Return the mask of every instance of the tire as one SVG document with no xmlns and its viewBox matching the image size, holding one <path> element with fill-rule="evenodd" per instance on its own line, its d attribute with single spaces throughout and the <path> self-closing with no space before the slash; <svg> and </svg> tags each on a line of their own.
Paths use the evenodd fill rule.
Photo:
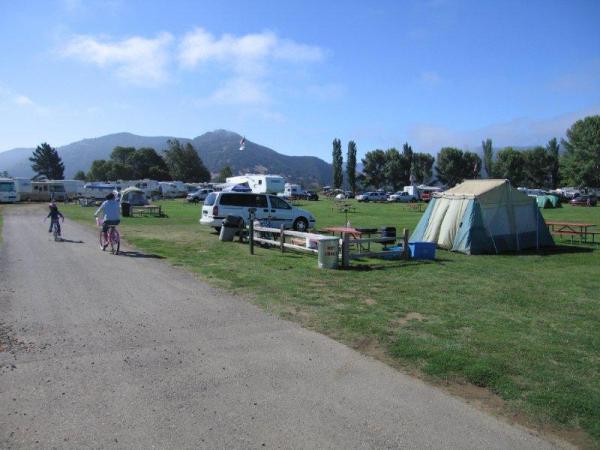
<svg viewBox="0 0 600 450">
<path fill-rule="evenodd" d="M 104 242 L 103 237 L 103 233 L 104 232 L 100 231 L 99 238 L 99 243 L 102 250 L 103 251 L 105 251 L 107 247 L 107 244 Z"/>
<path fill-rule="evenodd" d="M 218 234 L 220 233 L 221 227 L 213 227 L 214 229 L 217 233 Z"/>
<path fill-rule="evenodd" d="M 293 226 L 293 230 L 303 232 L 307 231 L 308 227 L 308 223 L 307 219 L 303 217 L 299 217 L 294 221 Z"/>
</svg>

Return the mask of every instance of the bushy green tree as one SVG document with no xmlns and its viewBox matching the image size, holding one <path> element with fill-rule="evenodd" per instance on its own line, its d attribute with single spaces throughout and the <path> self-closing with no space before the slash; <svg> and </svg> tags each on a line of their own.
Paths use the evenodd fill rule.
<svg viewBox="0 0 600 450">
<path fill-rule="evenodd" d="M 74 178 L 75 180 L 86 181 L 86 176 L 84 172 L 85 171 L 80 170 L 75 173 Z"/>
<path fill-rule="evenodd" d="M 397 149 L 391 148 L 384 152 L 384 156 L 385 160 L 383 177 L 384 181 L 382 185 L 376 187 L 381 187 L 390 188 L 395 191 L 400 187 L 404 185 L 404 179 L 406 175 L 406 162 L 404 156 L 399 153 Z"/>
<path fill-rule="evenodd" d="M 341 140 L 337 138 L 333 140 L 332 160 L 333 170 L 333 187 L 337 189 L 341 188 L 343 184 L 343 160 L 341 146 Z"/>
<path fill-rule="evenodd" d="M 109 173 L 112 169 L 112 162 L 104 160 L 94 160 L 91 166 L 86 178 L 90 181 L 109 181 Z"/>
<path fill-rule="evenodd" d="M 168 140 L 169 148 L 165 152 L 165 159 L 172 179 L 187 182 L 205 182 L 210 181 L 211 175 L 191 143 L 182 144 L 176 139 Z"/>
<path fill-rule="evenodd" d="M 525 167 L 525 158 L 522 152 L 516 150 L 511 147 L 506 147 L 498 152 L 494 170 L 497 177 L 508 179 L 515 186 L 522 186 L 526 180 Z"/>
<path fill-rule="evenodd" d="M 346 168 L 348 184 L 351 191 L 354 193 L 356 192 L 357 183 L 356 176 L 356 161 L 357 154 L 356 143 L 353 141 L 349 141 L 348 145 L 347 158 Z"/>
<path fill-rule="evenodd" d="M 550 166 L 551 162 L 545 148 L 540 146 L 535 147 L 535 148 L 522 152 L 524 163 L 524 181 L 528 188 L 529 187 L 541 188 L 549 185 L 551 176 L 550 171 Z"/>
<path fill-rule="evenodd" d="M 561 142 L 566 151 L 563 158 L 563 171 L 568 184 L 580 187 L 600 187 L 600 115 L 587 117 L 574 123 L 566 132 L 566 139 Z"/>
<path fill-rule="evenodd" d="M 222 183 L 226 181 L 226 179 L 233 176 L 233 173 L 231 167 L 227 165 L 221 169 L 219 173 L 216 181 Z"/>
<path fill-rule="evenodd" d="M 136 149 L 132 147 L 126 147 L 116 146 L 111 153 L 110 158 L 113 162 L 118 163 L 122 165 L 130 165 L 130 159 L 136 151 Z"/>
<path fill-rule="evenodd" d="M 147 178 L 159 181 L 167 181 L 171 180 L 168 168 L 164 159 L 152 148 L 139 148 L 128 158 L 129 164 L 132 166 L 134 179 L 143 179 Z"/>
<path fill-rule="evenodd" d="M 375 188 L 379 188 L 384 186 L 386 182 L 386 154 L 382 149 L 377 149 L 366 153 L 364 158 L 362 158 L 363 168 L 363 174 L 365 176 L 360 179 L 365 188 L 369 186 Z"/>
<path fill-rule="evenodd" d="M 414 153 L 413 157 L 412 166 L 412 176 L 414 183 L 418 184 L 422 184 L 428 182 L 432 178 L 433 172 L 433 166 L 435 159 L 432 155 L 425 153 Z"/>
<path fill-rule="evenodd" d="M 450 147 L 442 148 L 437 158 L 436 168 L 438 175 L 438 179 L 443 183 L 451 187 L 461 182 L 466 179 L 472 179 L 478 177 L 481 161 L 480 157 L 474 153 L 470 152 L 462 152 L 462 150 Z"/>
<path fill-rule="evenodd" d="M 30 168 L 35 172 L 37 177 L 44 176 L 49 179 L 56 180 L 60 180 L 64 179 L 64 165 L 56 149 L 45 142 L 37 146 L 29 160 L 33 163 Z"/>
</svg>

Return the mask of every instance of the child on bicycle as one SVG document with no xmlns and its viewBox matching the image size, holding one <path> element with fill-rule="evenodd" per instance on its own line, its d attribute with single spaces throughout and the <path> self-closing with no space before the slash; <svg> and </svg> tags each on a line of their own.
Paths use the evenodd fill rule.
<svg viewBox="0 0 600 450">
<path fill-rule="evenodd" d="M 115 199 L 114 193 L 111 193 L 106 196 L 106 199 L 99 207 L 93 215 L 97 217 L 102 210 L 104 214 L 103 219 L 102 231 L 105 241 L 109 240 L 107 234 L 109 227 L 119 225 L 120 221 L 120 205 L 119 201 Z"/>
<path fill-rule="evenodd" d="M 64 216 L 60 213 L 56 204 L 53 200 L 49 205 L 49 212 L 44 221 L 49 218 L 51 219 L 49 228 L 48 232 L 51 233 L 53 229 L 53 226 L 56 226 L 58 236 L 62 235 L 61 234 L 61 229 L 59 221 L 59 217 L 64 223 Z"/>
</svg>

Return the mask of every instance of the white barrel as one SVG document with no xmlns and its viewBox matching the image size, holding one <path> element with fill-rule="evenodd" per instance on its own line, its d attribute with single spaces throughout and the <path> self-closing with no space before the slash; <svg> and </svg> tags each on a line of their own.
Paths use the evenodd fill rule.
<svg viewBox="0 0 600 450">
<path fill-rule="evenodd" d="M 330 238 L 320 238 L 318 242 L 318 267 L 321 268 L 332 269 L 336 269 L 338 266 L 339 238 L 335 237 Z"/>
</svg>

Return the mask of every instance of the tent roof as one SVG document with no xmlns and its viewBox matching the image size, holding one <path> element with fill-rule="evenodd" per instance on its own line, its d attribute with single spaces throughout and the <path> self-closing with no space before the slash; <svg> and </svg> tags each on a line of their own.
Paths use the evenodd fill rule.
<svg viewBox="0 0 600 450">
<path fill-rule="evenodd" d="M 504 179 L 486 179 L 484 180 L 467 180 L 460 184 L 438 195 L 445 198 L 460 197 L 471 197 L 471 198 L 480 196 L 496 188 L 509 184 L 509 181 Z"/>
<path fill-rule="evenodd" d="M 144 193 L 144 191 L 136 187 L 132 187 L 134 186 L 126 188 L 122 192 L 121 190 L 121 195 L 131 192 L 135 192 Z"/>
</svg>

